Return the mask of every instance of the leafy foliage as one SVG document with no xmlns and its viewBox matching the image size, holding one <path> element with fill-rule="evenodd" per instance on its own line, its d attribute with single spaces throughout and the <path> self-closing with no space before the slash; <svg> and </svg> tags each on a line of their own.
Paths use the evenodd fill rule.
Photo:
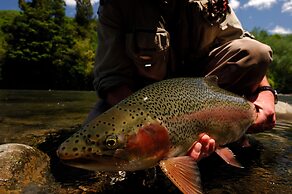
<svg viewBox="0 0 292 194">
<path fill-rule="evenodd" d="M 13 21 L 15 17 L 19 15 L 19 12 L 17 11 L 1 11 L 0 14 L 0 80 L 2 80 L 2 68 L 4 61 L 4 56 L 5 58 L 7 48 L 7 44 L 6 40 L 9 35 L 4 32 L 3 31 L 1 27 L 1 26 L 10 25 Z"/>
<path fill-rule="evenodd" d="M 276 34 L 270 35 L 265 31 L 258 29 L 254 29 L 252 33 L 255 35 L 256 39 L 267 44 L 272 47 L 273 53 L 273 62 L 270 67 L 268 73 L 269 80 L 273 87 L 277 88 L 278 91 L 285 93 L 292 93 L 292 38 L 292 34 L 286 35 L 282 35 Z"/>
<path fill-rule="evenodd" d="M 87 26 L 89 25 L 91 20 L 92 20 L 93 14 L 93 8 L 91 3 L 90 0 L 76 0 L 76 14 L 75 18 L 78 25 L 83 26 Z"/>
<path fill-rule="evenodd" d="M 93 54 L 96 46 L 89 44 L 90 40 L 95 39 L 96 35 L 96 22 L 92 20 L 87 25 L 87 33 L 83 34 L 82 37 L 78 34 L 78 26 L 73 19 L 65 17 L 65 4 L 64 0 L 33 0 L 29 2 L 19 0 L 19 5 L 22 10 L 20 14 L 16 16 L 11 24 L 4 25 L 3 29 L 9 36 L 6 40 L 8 44 L 5 55 L 6 55 L 5 62 L 3 68 L 1 86 L 3 88 L 47 89 L 92 89 L 91 83 L 92 81 L 92 74 L 94 59 Z M 81 44 L 84 48 L 79 48 Z"/>
</svg>

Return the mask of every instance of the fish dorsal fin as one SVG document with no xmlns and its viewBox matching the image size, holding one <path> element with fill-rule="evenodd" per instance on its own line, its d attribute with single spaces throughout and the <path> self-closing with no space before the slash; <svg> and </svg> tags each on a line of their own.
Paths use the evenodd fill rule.
<svg viewBox="0 0 292 194">
<path fill-rule="evenodd" d="M 189 156 L 180 156 L 182 157 L 177 157 L 169 158 L 160 162 L 160 166 L 162 170 L 173 183 L 185 194 L 202 194 L 200 176 L 199 170 L 197 166 L 197 162 L 192 158 Z"/>
<path fill-rule="evenodd" d="M 206 75 L 208 76 L 204 77 L 204 80 L 209 83 L 213 85 L 216 85 L 217 87 L 218 83 L 218 79 L 220 79 L 215 75 Z"/>
<path fill-rule="evenodd" d="M 228 148 L 226 147 L 222 148 L 218 147 L 219 148 L 216 148 L 215 152 L 227 163 L 233 166 L 240 168 L 244 168 L 235 158 L 235 156 L 233 152 Z"/>
</svg>

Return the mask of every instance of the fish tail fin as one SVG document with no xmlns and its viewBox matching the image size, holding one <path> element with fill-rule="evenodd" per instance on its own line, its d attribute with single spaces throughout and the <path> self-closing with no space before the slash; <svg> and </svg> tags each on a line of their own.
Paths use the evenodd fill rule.
<svg viewBox="0 0 292 194">
<path fill-rule="evenodd" d="M 201 182 L 199 169 L 198 168 L 197 163 L 194 159 L 189 156 L 180 156 L 182 157 L 177 157 L 169 158 L 165 160 L 162 160 L 159 164 L 162 170 L 171 181 L 185 194 L 202 194 Z"/>
</svg>

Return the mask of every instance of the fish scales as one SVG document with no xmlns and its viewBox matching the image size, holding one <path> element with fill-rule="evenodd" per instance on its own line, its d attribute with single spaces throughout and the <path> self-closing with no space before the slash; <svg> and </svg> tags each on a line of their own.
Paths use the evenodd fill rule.
<svg viewBox="0 0 292 194">
<path fill-rule="evenodd" d="M 189 139 L 190 145 L 193 141 L 193 137 L 199 133 L 203 132 L 208 128 L 213 128 L 208 126 L 208 123 L 199 120 L 195 122 L 193 120 L 187 121 L 182 119 L 178 121 L 172 122 L 172 117 L 178 117 L 195 112 L 201 111 L 205 109 L 209 109 L 220 106 L 223 110 L 225 105 L 227 107 L 239 105 L 248 111 L 251 107 L 249 105 L 243 106 L 247 102 L 242 98 L 238 98 L 238 96 L 232 93 L 226 91 L 219 88 L 211 82 L 207 82 L 203 79 L 178 78 L 156 83 L 145 88 L 124 101 L 124 104 L 131 106 L 139 104 L 143 110 L 151 114 L 151 117 L 156 118 L 162 122 L 170 132 L 172 142 L 175 146 L 179 142 L 184 142 Z M 222 143 L 225 144 L 232 140 L 232 139 Z M 173 134 L 181 134 L 179 135 L 171 135 Z M 135 112 L 135 109 L 131 110 Z M 126 108 L 130 111 L 131 109 Z"/>
<path fill-rule="evenodd" d="M 107 111 L 97 117 L 83 128 L 62 144 L 58 150 L 59 157 L 67 164 L 77 167 L 94 170 L 138 170 L 148 168 L 156 165 L 160 162 L 163 168 L 167 168 L 160 161 L 185 155 L 197 139 L 200 133 L 206 133 L 215 139 L 217 146 L 224 145 L 228 143 L 233 142 L 241 138 L 247 129 L 253 122 L 256 116 L 253 105 L 243 98 L 218 87 L 214 76 L 206 78 L 177 78 L 160 81 L 145 87 L 119 103 Z M 172 180 L 175 184 L 177 180 Z"/>
</svg>

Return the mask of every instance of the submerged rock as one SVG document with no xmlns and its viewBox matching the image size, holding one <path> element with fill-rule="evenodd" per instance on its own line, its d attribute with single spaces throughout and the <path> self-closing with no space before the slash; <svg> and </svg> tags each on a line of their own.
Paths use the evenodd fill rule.
<svg viewBox="0 0 292 194">
<path fill-rule="evenodd" d="M 16 193 L 20 192 L 29 193 L 36 193 L 49 191 L 46 185 L 48 181 L 51 177 L 49 172 L 50 170 L 50 160 L 48 156 L 44 153 L 35 148 L 27 145 L 21 144 L 11 143 L 13 144 L 4 144 L 0 145 L 0 193 Z"/>
</svg>

